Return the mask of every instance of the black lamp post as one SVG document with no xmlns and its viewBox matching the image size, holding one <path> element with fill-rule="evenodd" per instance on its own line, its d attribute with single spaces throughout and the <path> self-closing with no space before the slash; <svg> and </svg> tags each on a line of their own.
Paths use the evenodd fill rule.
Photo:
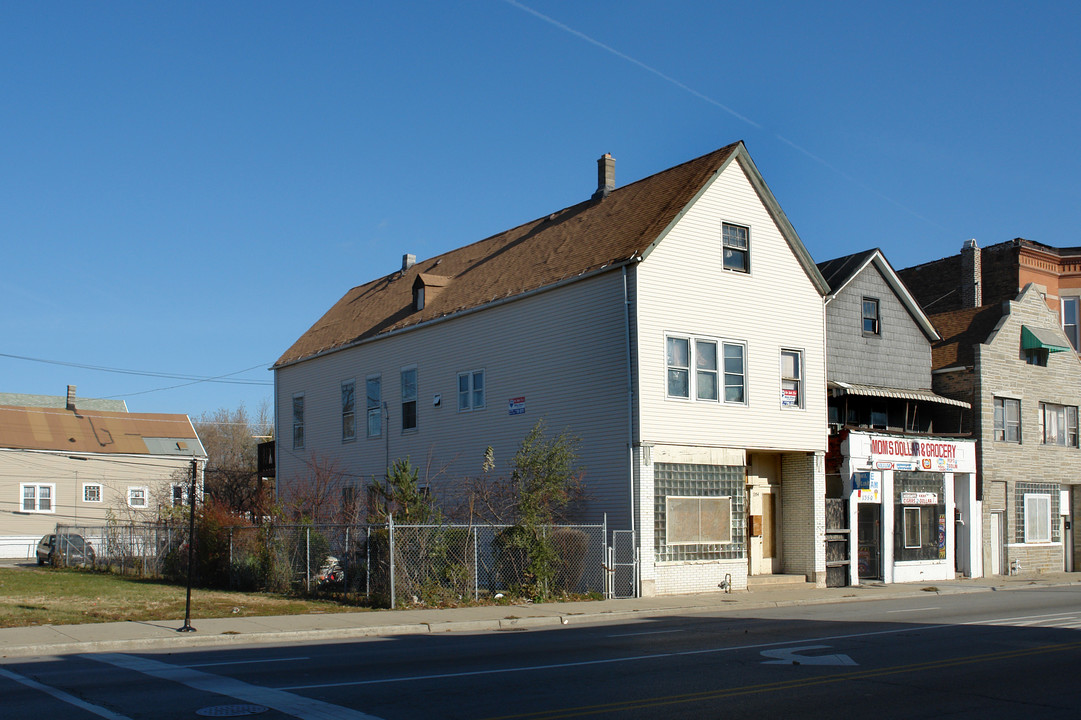
<svg viewBox="0 0 1081 720">
<path fill-rule="evenodd" d="M 184 624 L 177 632 L 192 632 L 197 631 L 190 623 L 192 577 L 194 557 L 193 553 L 194 547 L 194 541 L 196 490 L 197 460 L 193 458 L 191 462 L 191 481 L 189 497 L 190 507 L 189 533 L 188 542 L 189 547 L 188 552 L 186 603 Z"/>
</svg>

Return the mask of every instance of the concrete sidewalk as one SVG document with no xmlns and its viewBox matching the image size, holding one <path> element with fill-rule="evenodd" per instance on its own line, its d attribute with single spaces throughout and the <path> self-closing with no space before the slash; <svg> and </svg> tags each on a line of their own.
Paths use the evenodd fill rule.
<svg viewBox="0 0 1081 720">
<path fill-rule="evenodd" d="M 874 584 L 840 588 L 816 588 L 811 584 L 779 586 L 760 590 L 597 601 L 482 606 L 446 609 L 386 610 L 327 614 L 193 619 L 194 632 L 178 633 L 182 620 L 10 628 L 0 629 L 0 658 L 97 652 L 150 650 L 307 641 L 327 641 L 374 636 L 503 630 L 585 624 L 592 622 L 631 621 L 653 617 L 712 612 L 737 613 L 759 608 L 908 597 L 1080 584 L 1080 573 L 1047 573 L 910 584 Z"/>
</svg>

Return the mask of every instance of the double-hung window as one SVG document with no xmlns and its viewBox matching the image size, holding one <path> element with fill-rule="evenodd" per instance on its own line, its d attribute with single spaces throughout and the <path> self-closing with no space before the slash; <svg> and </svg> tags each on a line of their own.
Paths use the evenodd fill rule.
<svg viewBox="0 0 1081 720">
<path fill-rule="evenodd" d="M 343 441 L 353 440 L 356 436 L 355 401 L 355 380 L 349 380 L 341 382 L 342 437 Z"/>
<path fill-rule="evenodd" d="M 418 395 L 417 374 L 417 368 L 413 366 L 402 369 L 400 374 L 401 380 L 401 413 L 402 431 L 415 430 L 417 426 L 417 399 Z"/>
<path fill-rule="evenodd" d="M 1020 399 L 995 397 L 994 402 L 994 440 L 1002 442 L 1021 443 L 1020 404 Z"/>
<path fill-rule="evenodd" d="M 724 365 L 725 402 L 742 404 L 746 402 L 745 390 L 746 386 L 746 348 L 743 344 L 735 343 L 723 343 Z"/>
<path fill-rule="evenodd" d="M 726 223 L 722 223 L 723 269 L 745 273 L 749 273 L 749 227 Z"/>
<path fill-rule="evenodd" d="M 146 487 L 128 487 L 128 503 L 131 508 L 146 508 L 148 504 L 148 492 Z"/>
<path fill-rule="evenodd" d="M 1077 297 L 1063 297 L 1061 301 L 1061 309 L 1063 329 L 1075 351 L 1081 349 L 1081 334 L 1078 333 L 1081 328 L 1081 298 Z"/>
<path fill-rule="evenodd" d="M 862 301 L 862 331 L 865 336 L 880 336 L 879 299 L 864 297 Z"/>
<path fill-rule="evenodd" d="M 369 375 L 366 380 L 367 437 L 371 438 L 381 436 L 382 430 L 381 375 Z"/>
<path fill-rule="evenodd" d="M 690 346 L 691 342 L 690 338 L 672 337 L 667 337 L 667 393 L 669 397 L 690 398 Z"/>
<path fill-rule="evenodd" d="M 458 412 L 463 412 L 483 409 L 485 405 L 485 375 L 484 370 L 474 370 L 472 371 L 458 373 L 457 377 L 458 385 Z"/>
<path fill-rule="evenodd" d="M 721 400 L 721 379 L 723 362 L 724 402 L 744 403 L 745 377 L 744 348 L 743 344 L 720 342 L 713 339 L 669 336 L 666 341 L 666 380 L 668 397 L 717 402 Z"/>
<path fill-rule="evenodd" d="M 802 353 L 797 350 L 781 350 L 781 406 L 789 408 L 803 408 L 804 397 L 802 379 Z"/>
<path fill-rule="evenodd" d="M 298 394 L 293 396 L 293 445 L 294 449 L 304 449 L 304 394 Z"/>
<path fill-rule="evenodd" d="M 55 484 L 20 484 L 21 498 L 21 512 L 36 513 L 55 513 L 54 501 L 55 489 Z"/>
<path fill-rule="evenodd" d="M 1040 403 L 1040 416 L 1042 440 L 1043 444 L 1047 444 L 1071 447 L 1078 447 L 1078 408 L 1074 406 L 1065 406 L 1047 403 Z"/>
<path fill-rule="evenodd" d="M 1024 539 L 1026 543 L 1045 542 L 1051 542 L 1051 498 L 1049 494 L 1027 493 L 1024 497 Z"/>
<path fill-rule="evenodd" d="M 716 342 L 698 339 L 695 343 L 695 359 L 696 371 L 695 375 L 696 397 L 700 400 L 718 400 L 718 355 Z"/>
</svg>

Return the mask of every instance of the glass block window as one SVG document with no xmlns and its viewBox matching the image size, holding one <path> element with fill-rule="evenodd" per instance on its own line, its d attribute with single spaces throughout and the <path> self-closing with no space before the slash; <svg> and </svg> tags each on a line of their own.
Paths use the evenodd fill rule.
<svg viewBox="0 0 1081 720">
<path fill-rule="evenodd" d="M 736 559 L 746 558 L 746 525 L 744 501 L 745 470 L 744 466 L 726 466 L 656 463 L 654 469 L 655 554 L 657 562 L 674 561 Z M 673 507 L 670 498 L 685 505 L 688 498 L 728 498 L 724 503 L 731 536 L 728 543 L 686 544 L 686 537 L 681 537 L 681 544 L 667 545 L 665 540 L 669 536 L 667 524 L 669 507 Z"/>
<path fill-rule="evenodd" d="M 1050 483 L 1016 482 L 1014 490 L 1014 535 L 1016 543 L 1035 542 L 1045 542 L 1049 533 L 1050 542 L 1060 542 L 1059 515 L 1060 511 L 1059 502 L 1060 498 L 1059 485 Z M 1046 509 L 1050 506 L 1049 515 Z M 1028 515 L 1026 519 L 1026 504 Z"/>
</svg>

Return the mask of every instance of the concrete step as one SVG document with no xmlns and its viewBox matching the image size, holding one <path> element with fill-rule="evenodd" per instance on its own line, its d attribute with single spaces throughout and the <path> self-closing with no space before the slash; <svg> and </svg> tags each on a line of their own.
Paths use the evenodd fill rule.
<svg viewBox="0 0 1081 720">
<path fill-rule="evenodd" d="M 805 575 L 789 574 L 772 574 L 770 575 L 764 575 L 748 576 L 748 582 L 747 589 L 751 591 L 758 589 L 793 587 L 803 586 L 807 584 L 807 579 Z"/>
</svg>

